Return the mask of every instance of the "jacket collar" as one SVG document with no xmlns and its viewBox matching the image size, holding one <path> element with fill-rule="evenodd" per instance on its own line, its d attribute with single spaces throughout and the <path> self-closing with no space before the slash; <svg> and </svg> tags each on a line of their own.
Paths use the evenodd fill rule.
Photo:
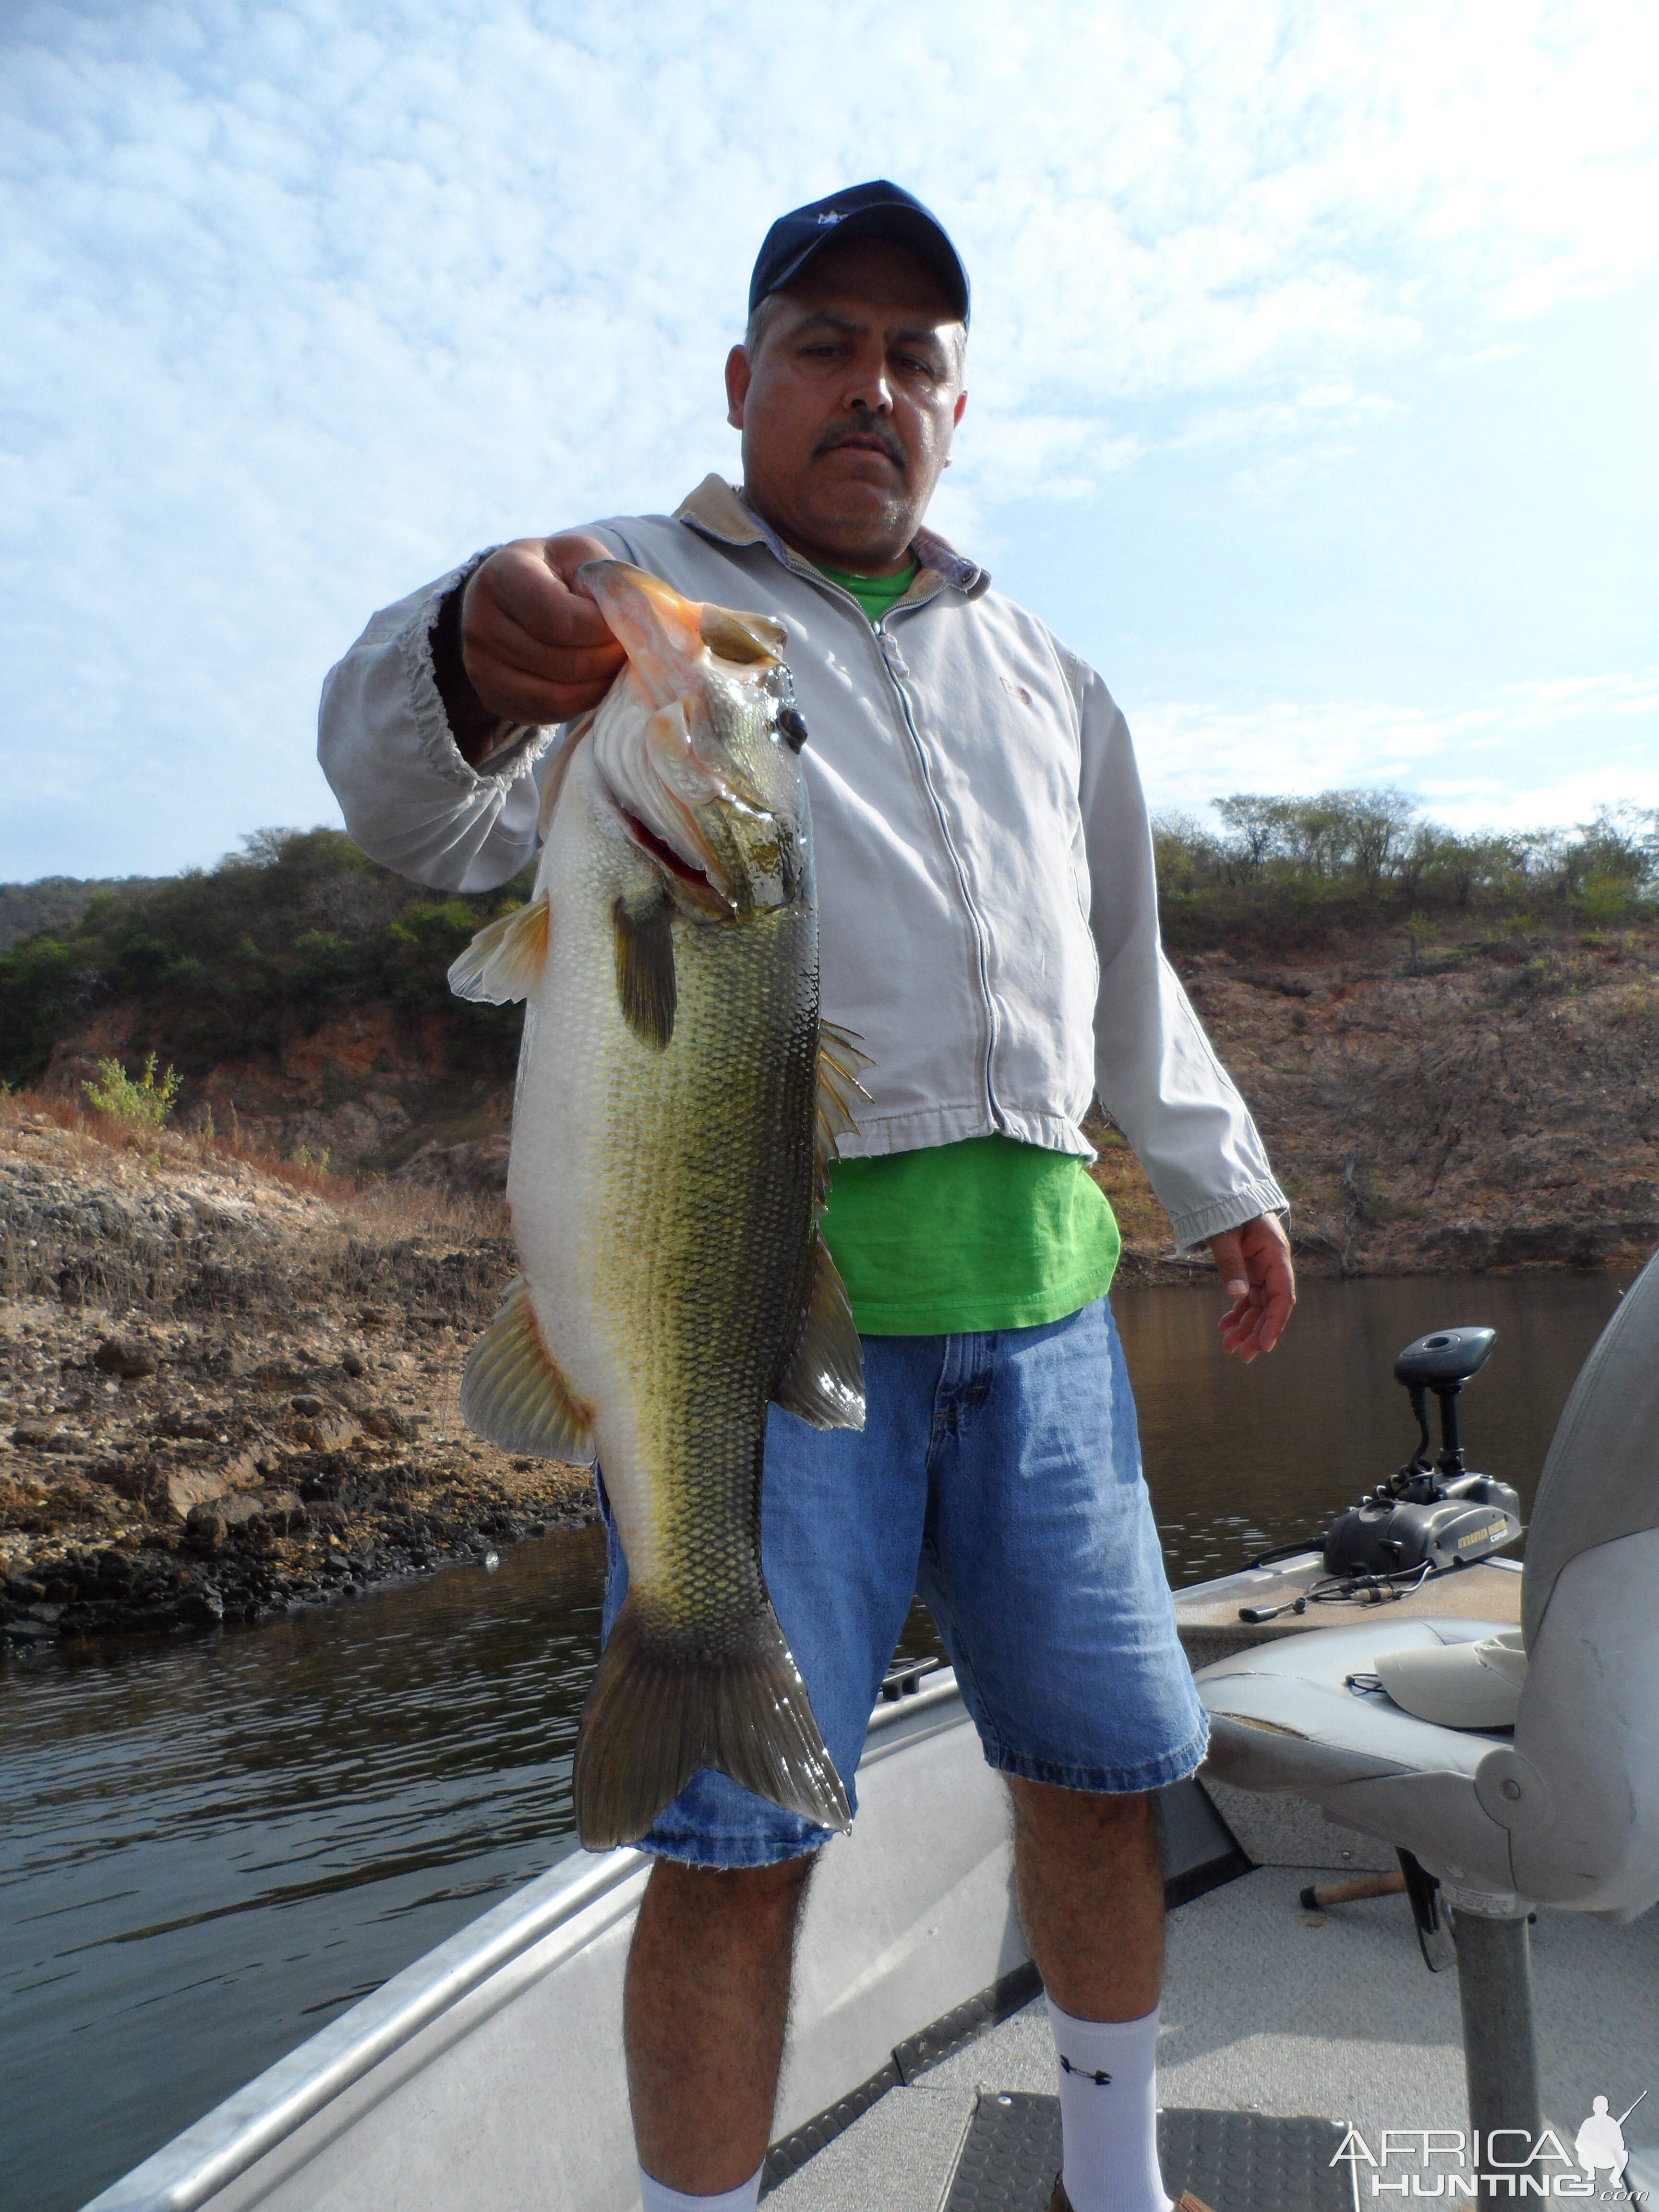
<svg viewBox="0 0 1659 2212">
<path fill-rule="evenodd" d="M 672 517 L 715 541 L 733 545 L 763 544 L 785 566 L 803 574 L 818 574 L 801 556 L 794 554 L 745 501 L 740 490 L 712 472 L 682 502 Z M 922 567 L 904 596 L 920 595 L 929 574 L 968 597 L 979 597 L 990 585 L 989 573 L 963 556 L 938 534 L 921 527 L 913 541 L 913 550 Z"/>
</svg>

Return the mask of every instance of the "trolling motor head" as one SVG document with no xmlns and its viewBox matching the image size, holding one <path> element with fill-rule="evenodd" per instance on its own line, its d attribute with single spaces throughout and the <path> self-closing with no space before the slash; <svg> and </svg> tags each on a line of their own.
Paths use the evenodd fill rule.
<svg viewBox="0 0 1659 2212">
<path fill-rule="evenodd" d="M 1407 1390 L 1420 1433 L 1417 1450 L 1390 1480 L 1365 1495 L 1334 1522 L 1325 1539 L 1323 1563 L 1328 1575 L 1397 1575 L 1418 1570 L 1437 1572 L 1475 1563 L 1516 1540 L 1522 1534 L 1518 1496 L 1511 1486 L 1480 1474 L 1466 1472 L 1455 1406 L 1462 1387 L 1484 1366 L 1497 1338 L 1492 1328 L 1464 1327 L 1431 1332 L 1407 1346 L 1395 1362 L 1395 1376 Z M 1431 1390 L 1440 1401 L 1441 1449 L 1433 1459 L 1425 1400 Z"/>
<path fill-rule="evenodd" d="M 1496 1330 L 1482 1327 L 1439 1330 L 1414 1340 L 1397 1356 L 1394 1370 L 1395 1379 L 1407 1388 L 1420 1432 L 1419 1447 L 1410 1465 L 1426 1474 L 1431 1442 L 1425 1409 L 1427 1390 L 1433 1390 L 1440 1402 L 1442 1449 L 1433 1468 L 1449 1477 L 1464 1473 L 1462 1452 L 1458 1440 L 1455 1400 L 1464 1383 L 1480 1371 L 1496 1341 Z"/>
</svg>

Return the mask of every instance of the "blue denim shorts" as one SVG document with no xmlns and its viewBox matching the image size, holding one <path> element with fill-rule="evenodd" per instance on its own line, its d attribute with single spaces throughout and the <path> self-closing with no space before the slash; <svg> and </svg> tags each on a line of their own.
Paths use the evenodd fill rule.
<svg viewBox="0 0 1659 2212">
<path fill-rule="evenodd" d="M 869 1718 L 915 1591 L 935 1618 L 990 1765 L 1003 1772 L 1079 1790 L 1133 1793 L 1191 1774 L 1206 1751 L 1206 1725 L 1176 1631 L 1173 1607 L 1140 1465 L 1134 1409 L 1120 1340 L 1104 1297 L 1051 1325 L 1003 1332 L 864 1339 L 867 1425 L 862 1431 L 818 1431 L 774 1407 L 767 1431 L 762 1512 L 763 1576 L 823 1734 L 854 1805 L 854 1778 Z M 687 1863 L 729 1867 L 772 1863 L 819 1848 L 830 1832 L 774 1806 L 719 1773 L 702 1770 L 657 1818 L 641 1847 Z M 608 1553 L 605 1634 L 627 1590 L 627 1564 L 607 1509 Z"/>
</svg>

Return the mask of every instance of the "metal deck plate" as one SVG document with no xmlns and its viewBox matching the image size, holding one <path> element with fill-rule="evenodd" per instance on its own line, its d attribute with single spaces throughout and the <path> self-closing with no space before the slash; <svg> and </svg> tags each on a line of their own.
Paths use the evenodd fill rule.
<svg viewBox="0 0 1659 2212">
<path fill-rule="evenodd" d="M 1158 2117 L 1160 2159 L 1164 2187 L 1174 2198 L 1189 2190 L 1215 2212 L 1356 2212 L 1352 2166 L 1329 2164 L 1347 2131 L 1337 2123 L 1313 2118 L 1274 2118 L 1252 2112 L 1168 2109 Z M 1024 2093 L 983 2092 L 969 2123 L 940 2212 L 1047 2212 L 1061 2154 L 1059 2099 Z"/>
</svg>

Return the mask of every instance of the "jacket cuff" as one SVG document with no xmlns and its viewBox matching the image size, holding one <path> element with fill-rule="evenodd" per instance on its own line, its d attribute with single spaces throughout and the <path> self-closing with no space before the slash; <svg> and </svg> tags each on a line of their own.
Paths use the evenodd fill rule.
<svg viewBox="0 0 1659 2212">
<path fill-rule="evenodd" d="M 495 548 L 486 548 L 432 587 L 397 638 L 396 646 L 406 684 L 411 718 L 420 750 L 429 763 L 451 781 L 461 781 L 471 788 L 483 782 L 513 783 L 538 754 L 551 730 L 542 726 L 504 724 L 489 753 L 476 765 L 468 762 L 455 742 L 438 685 L 432 640 L 447 602 L 460 592 Z"/>
<path fill-rule="evenodd" d="M 1205 1244 L 1210 1237 L 1268 1213 L 1288 1215 L 1291 1203 L 1272 1178 L 1252 1182 L 1170 1218 L 1177 1255 Z"/>
</svg>

